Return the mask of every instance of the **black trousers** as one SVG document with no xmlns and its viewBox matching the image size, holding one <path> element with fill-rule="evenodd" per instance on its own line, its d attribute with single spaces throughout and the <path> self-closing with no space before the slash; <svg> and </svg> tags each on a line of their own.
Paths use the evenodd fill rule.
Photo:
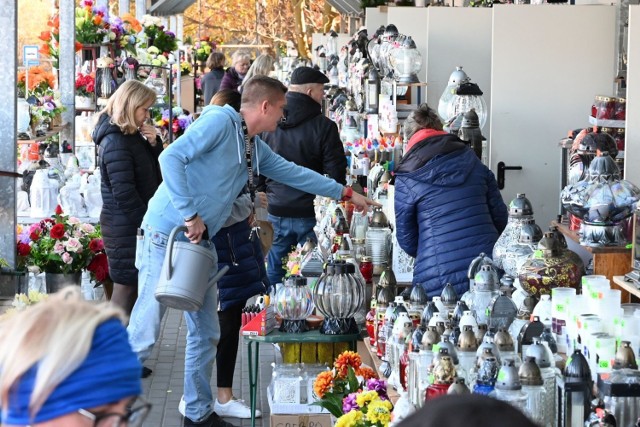
<svg viewBox="0 0 640 427">
<path fill-rule="evenodd" d="M 232 388 L 235 367 L 239 342 L 239 333 L 241 326 L 242 306 L 238 305 L 230 308 L 224 311 L 219 311 L 218 313 L 221 335 L 217 349 L 216 363 L 217 369 L 217 387 Z"/>
</svg>

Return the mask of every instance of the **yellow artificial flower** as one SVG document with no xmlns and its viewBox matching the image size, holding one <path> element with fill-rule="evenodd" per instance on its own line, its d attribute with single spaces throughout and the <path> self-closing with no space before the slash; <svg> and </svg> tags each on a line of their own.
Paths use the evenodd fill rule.
<svg viewBox="0 0 640 427">
<path fill-rule="evenodd" d="M 373 390 L 369 391 L 367 391 L 360 393 L 356 396 L 356 401 L 358 405 L 360 408 L 364 408 L 367 404 L 374 402 L 372 401 L 380 400 L 380 398 L 377 392 Z"/>
<path fill-rule="evenodd" d="M 346 414 L 345 414 L 338 418 L 335 424 L 335 427 L 355 427 L 358 423 L 362 421 L 363 417 L 363 413 L 358 410 L 352 410 Z"/>
<path fill-rule="evenodd" d="M 388 401 L 378 400 L 372 402 L 367 409 L 367 420 L 373 424 L 378 423 L 383 427 L 388 426 L 390 422 L 392 404 Z"/>
</svg>

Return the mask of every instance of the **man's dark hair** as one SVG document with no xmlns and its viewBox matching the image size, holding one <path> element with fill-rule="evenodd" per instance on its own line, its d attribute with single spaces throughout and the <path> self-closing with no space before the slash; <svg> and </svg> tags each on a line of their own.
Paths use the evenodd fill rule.
<svg viewBox="0 0 640 427">
<path fill-rule="evenodd" d="M 262 75 L 256 75 L 243 84 L 241 103 L 243 105 L 252 105 L 267 100 L 271 100 L 283 95 L 287 92 L 286 86 L 278 80 Z"/>
</svg>

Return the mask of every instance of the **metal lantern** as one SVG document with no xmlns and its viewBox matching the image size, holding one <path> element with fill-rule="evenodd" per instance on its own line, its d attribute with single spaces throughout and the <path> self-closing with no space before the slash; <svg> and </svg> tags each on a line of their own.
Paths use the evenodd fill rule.
<svg viewBox="0 0 640 427">
<path fill-rule="evenodd" d="M 453 97 L 458 87 L 462 81 L 468 80 L 467 74 L 462 70 L 462 66 L 457 66 L 450 76 L 447 85 L 440 98 L 438 106 L 438 113 L 441 119 L 445 120 L 446 122 L 449 118 L 447 111 L 449 103 Z"/>
<path fill-rule="evenodd" d="M 369 68 L 366 81 L 365 90 L 366 112 L 370 114 L 377 114 L 379 107 L 380 79 L 377 71 L 375 65 L 370 65 Z"/>
<path fill-rule="evenodd" d="M 586 179 L 575 184 L 566 186 L 561 193 L 561 200 L 564 208 L 574 215 L 582 220 L 580 231 L 580 245 L 597 247 L 602 246 L 620 246 L 627 243 L 620 223 L 633 214 L 633 210 L 640 197 L 640 189 L 630 182 L 621 178 L 620 171 L 614 159 L 606 151 L 602 153 L 591 162 Z"/>
<path fill-rule="evenodd" d="M 394 49 L 391 50 L 390 55 L 390 63 L 394 71 L 394 74 L 397 82 L 402 83 L 419 83 L 419 79 L 416 74 L 421 70 L 422 61 L 422 57 L 420 53 L 417 49 L 414 40 L 409 36 L 394 44 Z"/>
<path fill-rule="evenodd" d="M 354 264 L 337 261 L 327 265 L 326 272 L 318 280 L 314 289 L 314 302 L 319 312 L 324 315 L 325 319 L 321 328 L 321 333 L 333 335 L 344 334 L 358 331 L 357 326 L 353 317 L 363 304 L 365 292 L 364 284 L 355 273 L 355 268 Z"/>
<path fill-rule="evenodd" d="M 482 135 L 478 115 L 473 107 L 467 112 L 463 116 L 460 128 L 458 131 L 458 137 L 474 150 L 479 159 L 485 163 L 486 163 L 483 142 L 487 139 Z"/>
<path fill-rule="evenodd" d="M 564 427 L 582 427 L 590 412 L 590 404 L 592 397 L 592 380 L 591 373 L 588 362 L 580 350 L 576 349 L 572 355 L 567 359 L 563 375 L 558 377 L 557 382 L 557 409 L 558 425 Z"/>
<path fill-rule="evenodd" d="M 307 284 L 307 278 L 300 276 L 292 276 L 285 280 L 284 286 L 278 286 L 275 297 L 276 309 L 277 313 L 282 317 L 281 331 L 291 333 L 303 332 L 307 330 L 306 319 L 311 313 L 314 307 L 313 303 L 312 294 Z"/>
<path fill-rule="evenodd" d="M 326 38 L 326 49 L 327 55 L 332 56 L 330 55 L 335 55 L 337 56 L 339 52 L 337 38 L 338 40 L 338 34 L 333 30 L 331 30 Z"/>
</svg>

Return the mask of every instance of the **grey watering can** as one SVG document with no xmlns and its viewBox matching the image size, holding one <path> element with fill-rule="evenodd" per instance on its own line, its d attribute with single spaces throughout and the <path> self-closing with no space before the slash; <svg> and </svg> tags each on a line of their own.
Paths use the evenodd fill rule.
<svg viewBox="0 0 640 427">
<path fill-rule="evenodd" d="M 155 293 L 155 298 L 165 306 L 186 311 L 197 311 L 202 307 L 207 290 L 212 286 L 228 271 L 229 267 L 225 266 L 210 280 L 208 279 L 211 272 L 217 266 L 217 257 L 209 250 L 199 245 L 188 242 L 175 241 L 176 233 L 187 231 L 187 226 L 177 226 L 171 232 L 167 244 L 167 248 L 158 284 Z"/>
</svg>

